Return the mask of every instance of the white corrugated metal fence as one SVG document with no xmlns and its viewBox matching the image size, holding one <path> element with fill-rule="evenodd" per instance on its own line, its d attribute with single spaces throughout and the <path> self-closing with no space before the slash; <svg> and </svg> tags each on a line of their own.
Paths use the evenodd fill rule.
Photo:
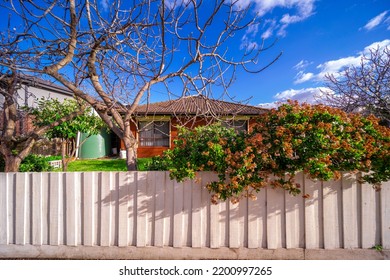
<svg viewBox="0 0 390 280">
<path fill-rule="evenodd" d="M 170 180 L 168 172 L 104 172 L 54 173 L 0 173 L 0 244 L 14 244 L 88 246 L 146 246 L 201 247 L 218 248 L 222 247 L 239 248 L 304 248 L 308 249 L 321 248 L 329 249 L 338 248 L 370 248 L 376 245 L 382 245 L 385 249 L 390 249 L 390 182 L 384 183 L 381 192 L 376 192 L 371 186 L 358 184 L 357 175 L 344 174 L 343 180 L 327 182 L 313 182 L 299 174 L 296 178 L 301 185 L 304 193 L 311 196 L 305 199 L 301 196 L 294 197 L 283 191 L 266 188 L 257 194 L 257 200 L 244 200 L 234 205 L 229 202 L 212 205 L 210 201 L 210 195 L 204 187 L 215 175 L 205 172 L 199 173 L 199 179 L 180 183 Z"/>
</svg>

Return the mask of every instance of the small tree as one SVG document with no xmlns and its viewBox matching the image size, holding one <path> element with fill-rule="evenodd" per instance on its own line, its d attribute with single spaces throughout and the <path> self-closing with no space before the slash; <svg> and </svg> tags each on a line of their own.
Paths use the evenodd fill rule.
<svg viewBox="0 0 390 280">
<path fill-rule="evenodd" d="M 100 118 L 94 114 L 91 107 L 81 108 L 80 104 L 75 99 L 65 99 L 62 103 L 56 99 L 43 99 L 38 100 L 36 107 L 27 109 L 34 118 L 33 121 L 34 125 L 38 127 L 42 127 L 54 122 L 63 117 L 82 110 L 83 114 L 77 116 L 71 120 L 63 122 L 47 131 L 45 135 L 50 139 L 56 138 L 60 138 L 62 143 L 62 164 L 63 172 L 67 170 L 68 161 L 66 159 L 66 148 L 70 139 L 74 139 L 77 135 L 78 132 L 86 133 L 90 135 L 98 134 L 100 130 L 104 127 L 104 124 Z M 73 149 L 73 154 L 76 152 Z"/>
<path fill-rule="evenodd" d="M 383 49 L 377 48 L 370 51 L 369 55 L 362 56 L 360 65 L 348 68 L 339 75 L 330 74 L 326 75 L 326 85 L 334 92 L 325 94 L 327 103 L 335 107 L 340 108 L 348 112 L 360 112 L 366 115 L 372 114 L 381 119 L 382 124 L 390 126 L 390 49 L 387 47 Z"/>
</svg>

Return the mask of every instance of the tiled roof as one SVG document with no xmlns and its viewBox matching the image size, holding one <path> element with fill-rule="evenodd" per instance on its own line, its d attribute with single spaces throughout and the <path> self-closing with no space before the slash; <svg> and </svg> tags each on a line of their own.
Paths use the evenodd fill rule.
<svg viewBox="0 0 390 280">
<path fill-rule="evenodd" d="M 266 112 L 266 109 L 258 107 L 243 104 L 211 99 L 201 95 L 197 95 L 195 96 L 189 96 L 163 102 L 152 103 L 138 106 L 136 110 L 136 114 L 149 115 L 173 115 L 171 114 L 180 115 L 228 115 L 258 115 Z"/>
</svg>

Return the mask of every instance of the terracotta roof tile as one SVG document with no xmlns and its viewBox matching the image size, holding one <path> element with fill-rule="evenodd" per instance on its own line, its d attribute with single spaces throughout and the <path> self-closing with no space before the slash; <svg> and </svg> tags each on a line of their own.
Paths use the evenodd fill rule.
<svg viewBox="0 0 390 280">
<path fill-rule="evenodd" d="M 194 96 L 189 96 L 163 102 L 152 103 L 145 105 L 141 105 L 137 107 L 136 112 L 137 114 L 156 115 L 165 115 L 169 114 L 182 115 L 258 115 L 266 112 L 266 109 L 258 107 L 212 99 L 206 97 L 201 95 Z"/>
</svg>

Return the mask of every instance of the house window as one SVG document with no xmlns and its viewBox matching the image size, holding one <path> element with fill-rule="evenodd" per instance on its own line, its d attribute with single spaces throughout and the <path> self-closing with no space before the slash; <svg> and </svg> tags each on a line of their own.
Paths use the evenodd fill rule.
<svg viewBox="0 0 390 280">
<path fill-rule="evenodd" d="M 228 128 L 235 128 L 233 129 L 237 132 L 247 132 L 248 130 L 248 121 L 246 120 L 231 120 L 227 121 L 224 121 L 222 125 Z"/>
<path fill-rule="evenodd" d="M 140 121 L 139 124 L 140 131 L 139 132 L 139 136 L 140 146 L 147 146 L 151 147 L 154 146 L 165 147 L 169 147 L 170 138 L 169 135 L 169 121 Z"/>
</svg>

